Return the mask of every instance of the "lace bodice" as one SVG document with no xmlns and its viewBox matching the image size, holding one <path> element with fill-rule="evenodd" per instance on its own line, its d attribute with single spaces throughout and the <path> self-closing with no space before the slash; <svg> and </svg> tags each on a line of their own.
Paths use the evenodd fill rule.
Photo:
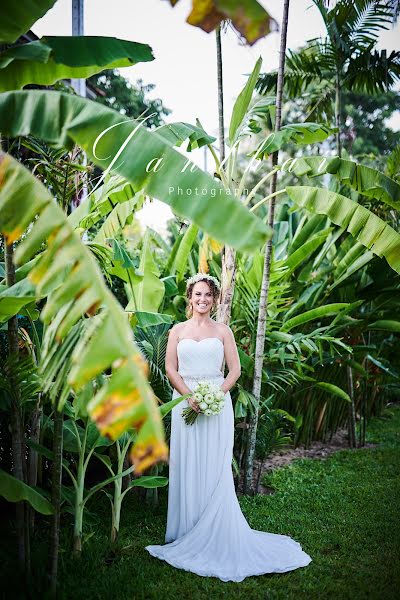
<svg viewBox="0 0 400 600">
<path fill-rule="evenodd" d="M 177 350 L 178 360 L 178 373 L 184 378 L 193 378 L 195 379 L 205 377 L 212 378 L 223 377 L 222 366 L 224 355 L 224 344 L 218 337 L 209 337 L 198 341 L 188 338 L 184 338 L 178 342 Z"/>
</svg>

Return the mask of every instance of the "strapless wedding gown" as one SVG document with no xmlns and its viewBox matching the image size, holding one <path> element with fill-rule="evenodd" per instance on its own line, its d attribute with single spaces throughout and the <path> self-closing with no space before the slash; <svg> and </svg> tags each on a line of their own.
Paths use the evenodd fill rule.
<svg viewBox="0 0 400 600">
<path fill-rule="evenodd" d="M 250 576 L 276 572 L 282 573 L 308 565 L 313 559 L 302 550 L 300 543 L 285 535 L 264 532 L 251 529 L 242 512 L 236 495 L 231 465 L 234 439 L 234 415 L 229 391 L 225 396 L 225 406 L 218 415 L 208 416 L 200 414 L 193 425 L 186 425 L 180 411 L 189 404 L 186 399 L 172 409 L 169 467 L 169 479 L 167 525 L 164 545 L 150 545 L 145 548 L 151 555 L 167 562 L 175 567 L 203 576 L 216 577 L 223 581 L 241 581 Z M 221 370 L 224 356 L 223 342 L 219 338 L 211 337 L 196 341 L 188 338 L 180 340 L 177 348 L 179 372 L 189 389 L 193 390 L 199 380 L 206 379 L 220 386 L 225 379 Z M 173 399 L 181 396 L 174 388 Z"/>
</svg>

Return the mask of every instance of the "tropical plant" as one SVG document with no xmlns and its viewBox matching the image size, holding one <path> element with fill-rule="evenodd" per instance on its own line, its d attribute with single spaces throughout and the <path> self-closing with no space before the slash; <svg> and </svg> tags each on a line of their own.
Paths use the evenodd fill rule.
<svg viewBox="0 0 400 600">
<path fill-rule="evenodd" d="M 124 490 L 122 488 L 122 476 L 127 472 L 124 468 L 125 457 L 136 433 L 124 433 L 116 442 L 117 458 L 116 470 L 114 471 L 109 457 L 103 454 L 95 454 L 105 465 L 109 471 L 114 483 L 114 494 L 112 495 L 104 490 L 111 503 L 112 515 L 111 541 L 115 542 L 118 536 L 120 525 L 121 509 L 123 500 L 128 492 L 136 487 L 140 487 L 153 490 L 167 485 L 168 478 L 156 475 L 149 475 L 137 477 L 130 481 Z M 160 413 L 163 418 L 178 404 L 182 401 L 183 397 L 163 403 L 160 407 Z"/>
<path fill-rule="evenodd" d="M 391 1 L 379 0 L 340 0 L 334 3 L 324 0 L 313 0 L 323 20 L 327 35 L 323 38 L 310 40 L 300 51 L 288 51 L 285 72 L 285 90 L 288 97 L 293 99 L 303 97 L 305 101 L 305 111 L 308 115 L 308 119 L 321 119 L 324 115 L 331 114 L 334 105 L 335 124 L 337 129 L 336 138 L 336 153 L 341 156 L 341 138 L 342 124 L 341 117 L 342 95 L 343 91 L 359 93 L 366 92 L 370 94 L 381 93 L 392 89 L 400 77 L 400 52 L 394 51 L 388 55 L 386 51 L 376 49 L 378 35 L 392 23 L 393 15 L 393 7 Z M 276 89 L 277 73 L 261 74 L 256 87 L 264 95 Z"/>
</svg>

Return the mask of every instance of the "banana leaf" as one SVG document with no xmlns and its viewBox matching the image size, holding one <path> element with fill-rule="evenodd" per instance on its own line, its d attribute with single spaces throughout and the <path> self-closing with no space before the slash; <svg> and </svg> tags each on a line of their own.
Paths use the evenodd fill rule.
<svg viewBox="0 0 400 600">
<path fill-rule="evenodd" d="M 153 257 L 152 238 L 150 233 L 147 229 L 143 241 L 140 260 L 139 269 L 144 275 L 139 281 L 133 281 L 126 288 L 130 298 L 129 302 L 125 309 L 127 311 L 134 311 L 157 312 L 160 305 L 163 299 L 165 291 L 164 283 L 159 278 L 159 270 Z"/>
<path fill-rule="evenodd" d="M 45 515 L 53 514 L 54 510 L 50 502 L 40 493 L 35 489 L 29 486 L 11 475 L 0 469 L 0 495 L 4 497 L 9 502 L 18 502 L 25 500 L 38 512 Z"/>
<path fill-rule="evenodd" d="M 127 489 L 130 489 L 134 487 L 143 487 L 148 489 L 161 487 L 165 487 L 168 483 L 168 478 L 163 476 L 152 476 L 142 476 L 133 480 L 129 484 Z"/>
<path fill-rule="evenodd" d="M 143 201 L 143 195 L 137 194 L 130 200 L 121 204 L 117 204 L 108 216 L 94 238 L 93 242 L 100 244 L 105 245 L 107 240 L 114 239 L 117 235 L 127 224 L 131 224 L 133 221 L 135 211 L 140 209 Z"/>
<path fill-rule="evenodd" d="M 281 166 L 282 170 L 292 173 L 299 177 L 305 175 L 309 177 L 315 177 L 330 174 L 337 178 L 340 182 L 348 185 L 365 196 L 374 198 L 387 204 L 398 210 L 400 209 L 400 184 L 372 167 L 362 165 L 350 160 L 337 157 L 298 157 L 300 158 L 289 159 Z"/>
<path fill-rule="evenodd" d="M 314 188 L 307 186 L 287 186 L 286 191 L 290 199 L 300 206 L 314 213 L 327 215 L 332 222 L 346 229 L 353 237 L 379 257 L 385 257 L 388 263 L 396 272 L 400 274 L 400 234 L 369 210 L 343 195 L 320 188 Z"/>
<path fill-rule="evenodd" d="M 211 144 L 216 140 L 216 138 L 207 134 L 201 127 L 182 122 L 175 123 L 167 124 L 161 126 L 156 129 L 157 133 L 174 146 L 180 146 L 185 142 L 187 142 L 186 151 L 190 152 L 195 149 Z"/>
<path fill-rule="evenodd" d="M 229 137 L 231 147 L 239 137 L 245 117 L 249 107 L 257 80 L 259 75 L 262 62 L 261 56 L 259 57 L 254 68 L 245 85 L 236 100 L 234 105 L 230 122 Z"/>
<path fill-rule="evenodd" d="M 286 276 L 291 273 L 300 265 L 310 258 L 316 249 L 318 249 L 326 240 L 332 229 L 331 227 L 321 232 L 319 232 L 286 258 L 286 259 L 274 262 L 276 267 L 283 266 L 287 267 L 288 270 L 283 273 Z"/>
<path fill-rule="evenodd" d="M 29 31 L 34 23 L 39 19 L 44 16 L 49 9 L 55 4 L 57 0 L 31 0 L 29 2 L 16 2 L 13 0 L 3 0 L 2 5 L 2 17 L 0 21 L 0 42 L 13 43 L 17 41 L 19 37 Z"/>
<path fill-rule="evenodd" d="M 330 287 L 329 285 L 329 290 L 332 290 L 339 285 L 343 283 L 346 279 L 352 275 L 371 261 L 374 257 L 373 253 L 369 251 L 364 250 L 363 254 L 354 260 L 348 267 L 344 273 L 337 279 L 334 282 Z"/>
<path fill-rule="evenodd" d="M 124 203 L 131 200 L 135 197 L 136 191 L 132 186 L 131 183 L 121 176 L 108 174 L 104 177 L 104 181 L 103 185 L 96 186 L 72 213 L 68 217 L 69 222 L 73 228 L 81 228 L 88 229 L 93 225 L 101 218 L 109 214 L 115 207 L 119 203 Z"/>
<path fill-rule="evenodd" d="M 20 312 L 22 308 L 34 302 L 36 298 L 35 293 L 35 289 L 32 283 L 28 279 L 24 279 L 9 287 L 0 284 L 0 322 L 5 322 L 12 316 Z"/>
<path fill-rule="evenodd" d="M 165 323 L 172 324 L 173 322 L 173 317 L 168 314 L 156 313 L 141 311 L 135 311 L 134 315 L 138 321 L 136 323 L 139 327 L 144 328 L 150 327 Z"/>
<path fill-rule="evenodd" d="M 308 322 L 319 319 L 325 318 L 329 316 L 336 315 L 346 308 L 351 305 L 348 303 L 333 303 L 312 309 L 294 317 L 284 322 L 281 327 L 282 331 L 287 331 L 295 327 L 301 326 Z"/>
<path fill-rule="evenodd" d="M 21 89 L 29 84 L 42 85 L 48 86 L 62 79 L 79 78 L 85 79 L 106 69 L 112 69 L 132 66 L 137 63 L 155 60 L 149 45 L 119 39 L 112 37 L 88 36 L 47 36 L 29 43 L 17 45 L 6 50 L 0 54 L 0 91 Z"/>
<path fill-rule="evenodd" d="M 187 229 L 179 245 L 179 247 L 176 253 L 175 260 L 172 268 L 172 272 L 176 271 L 176 280 L 178 284 L 183 278 L 186 270 L 188 259 L 194 243 L 196 240 L 199 228 L 192 223 Z"/>
<path fill-rule="evenodd" d="M 260 145 L 257 150 L 252 153 L 259 159 L 266 158 L 271 154 L 279 150 L 290 142 L 300 145 L 306 145 L 321 142 L 334 133 L 334 129 L 328 127 L 322 124 L 307 122 L 287 125 L 283 126 L 279 131 L 270 133 L 264 141 Z"/>
<path fill-rule="evenodd" d="M 250 212 L 235 198 L 225 192 L 219 181 L 199 169 L 192 172 L 188 169 L 182 171 L 187 163 L 186 159 L 155 132 L 149 131 L 137 123 L 109 108 L 87 99 L 55 91 L 30 90 L 4 93 L 0 95 L 0 132 L 11 137 L 31 134 L 56 146 L 71 149 L 75 143 L 81 146 L 93 162 L 107 171 L 111 169 L 129 181 L 133 187 L 170 205 L 177 214 L 187 218 L 216 239 L 229 245 L 240 251 L 255 252 L 263 245 L 272 232 L 260 219 Z M 149 167 L 155 159 L 162 160 L 161 167 L 156 169 Z M 196 197 L 195 189 L 201 190 L 201 196 Z"/>
<path fill-rule="evenodd" d="M 32 174 L 9 155 L 2 153 L 0 157 L 0 228 L 9 243 L 25 235 L 15 253 L 15 262 L 20 263 L 30 259 L 46 240 L 48 248 L 41 255 L 29 275 L 29 280 L 35 287 L 39 298 L 46 294 L 46 288 L 68 272 L 63 282 L 49 296 L 41 317 L 47 325 L 46 332 L 47 343 L 57 347 L 76 323 L 85 315 L 92 316 L 101 308 L 100 314 L 91 320 L 90 324 L 74 349 L 72 361 L 74 365 L 68 374 L 68 382 L 73 389 L 79 390 L 92 379 L 113 365 L 112 375 L 100 388 L 88 407 L 88 412 L 99 428 L 102 435 L 116 440 L 122 432 L 135 426 L 139 432 L 133 449 L 132 458 L 138 471 L 168 456 L 161 419 L 158 413 L 156 400 L 147 380 L 147 366 L 139 350 L 136 346 L 124 312 L 106 285 L 95 259 L 70 226 L 64 213 L 44 186 Z"/>
</svg>

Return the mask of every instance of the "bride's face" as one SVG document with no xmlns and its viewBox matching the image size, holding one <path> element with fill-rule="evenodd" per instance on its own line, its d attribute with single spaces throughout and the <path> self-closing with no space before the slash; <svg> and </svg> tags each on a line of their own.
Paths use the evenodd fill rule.
<svg viewBox="0 0 400 600">
<path fill-rule="evenodd" d="M 204 281 L 198 281 L 193 287 L 191 299 L 193 310 L 193 314 L 205 314 L 210 312 L 213 304 L 213 295 L 211 290 L 208 284 Z"/>
</svg>

